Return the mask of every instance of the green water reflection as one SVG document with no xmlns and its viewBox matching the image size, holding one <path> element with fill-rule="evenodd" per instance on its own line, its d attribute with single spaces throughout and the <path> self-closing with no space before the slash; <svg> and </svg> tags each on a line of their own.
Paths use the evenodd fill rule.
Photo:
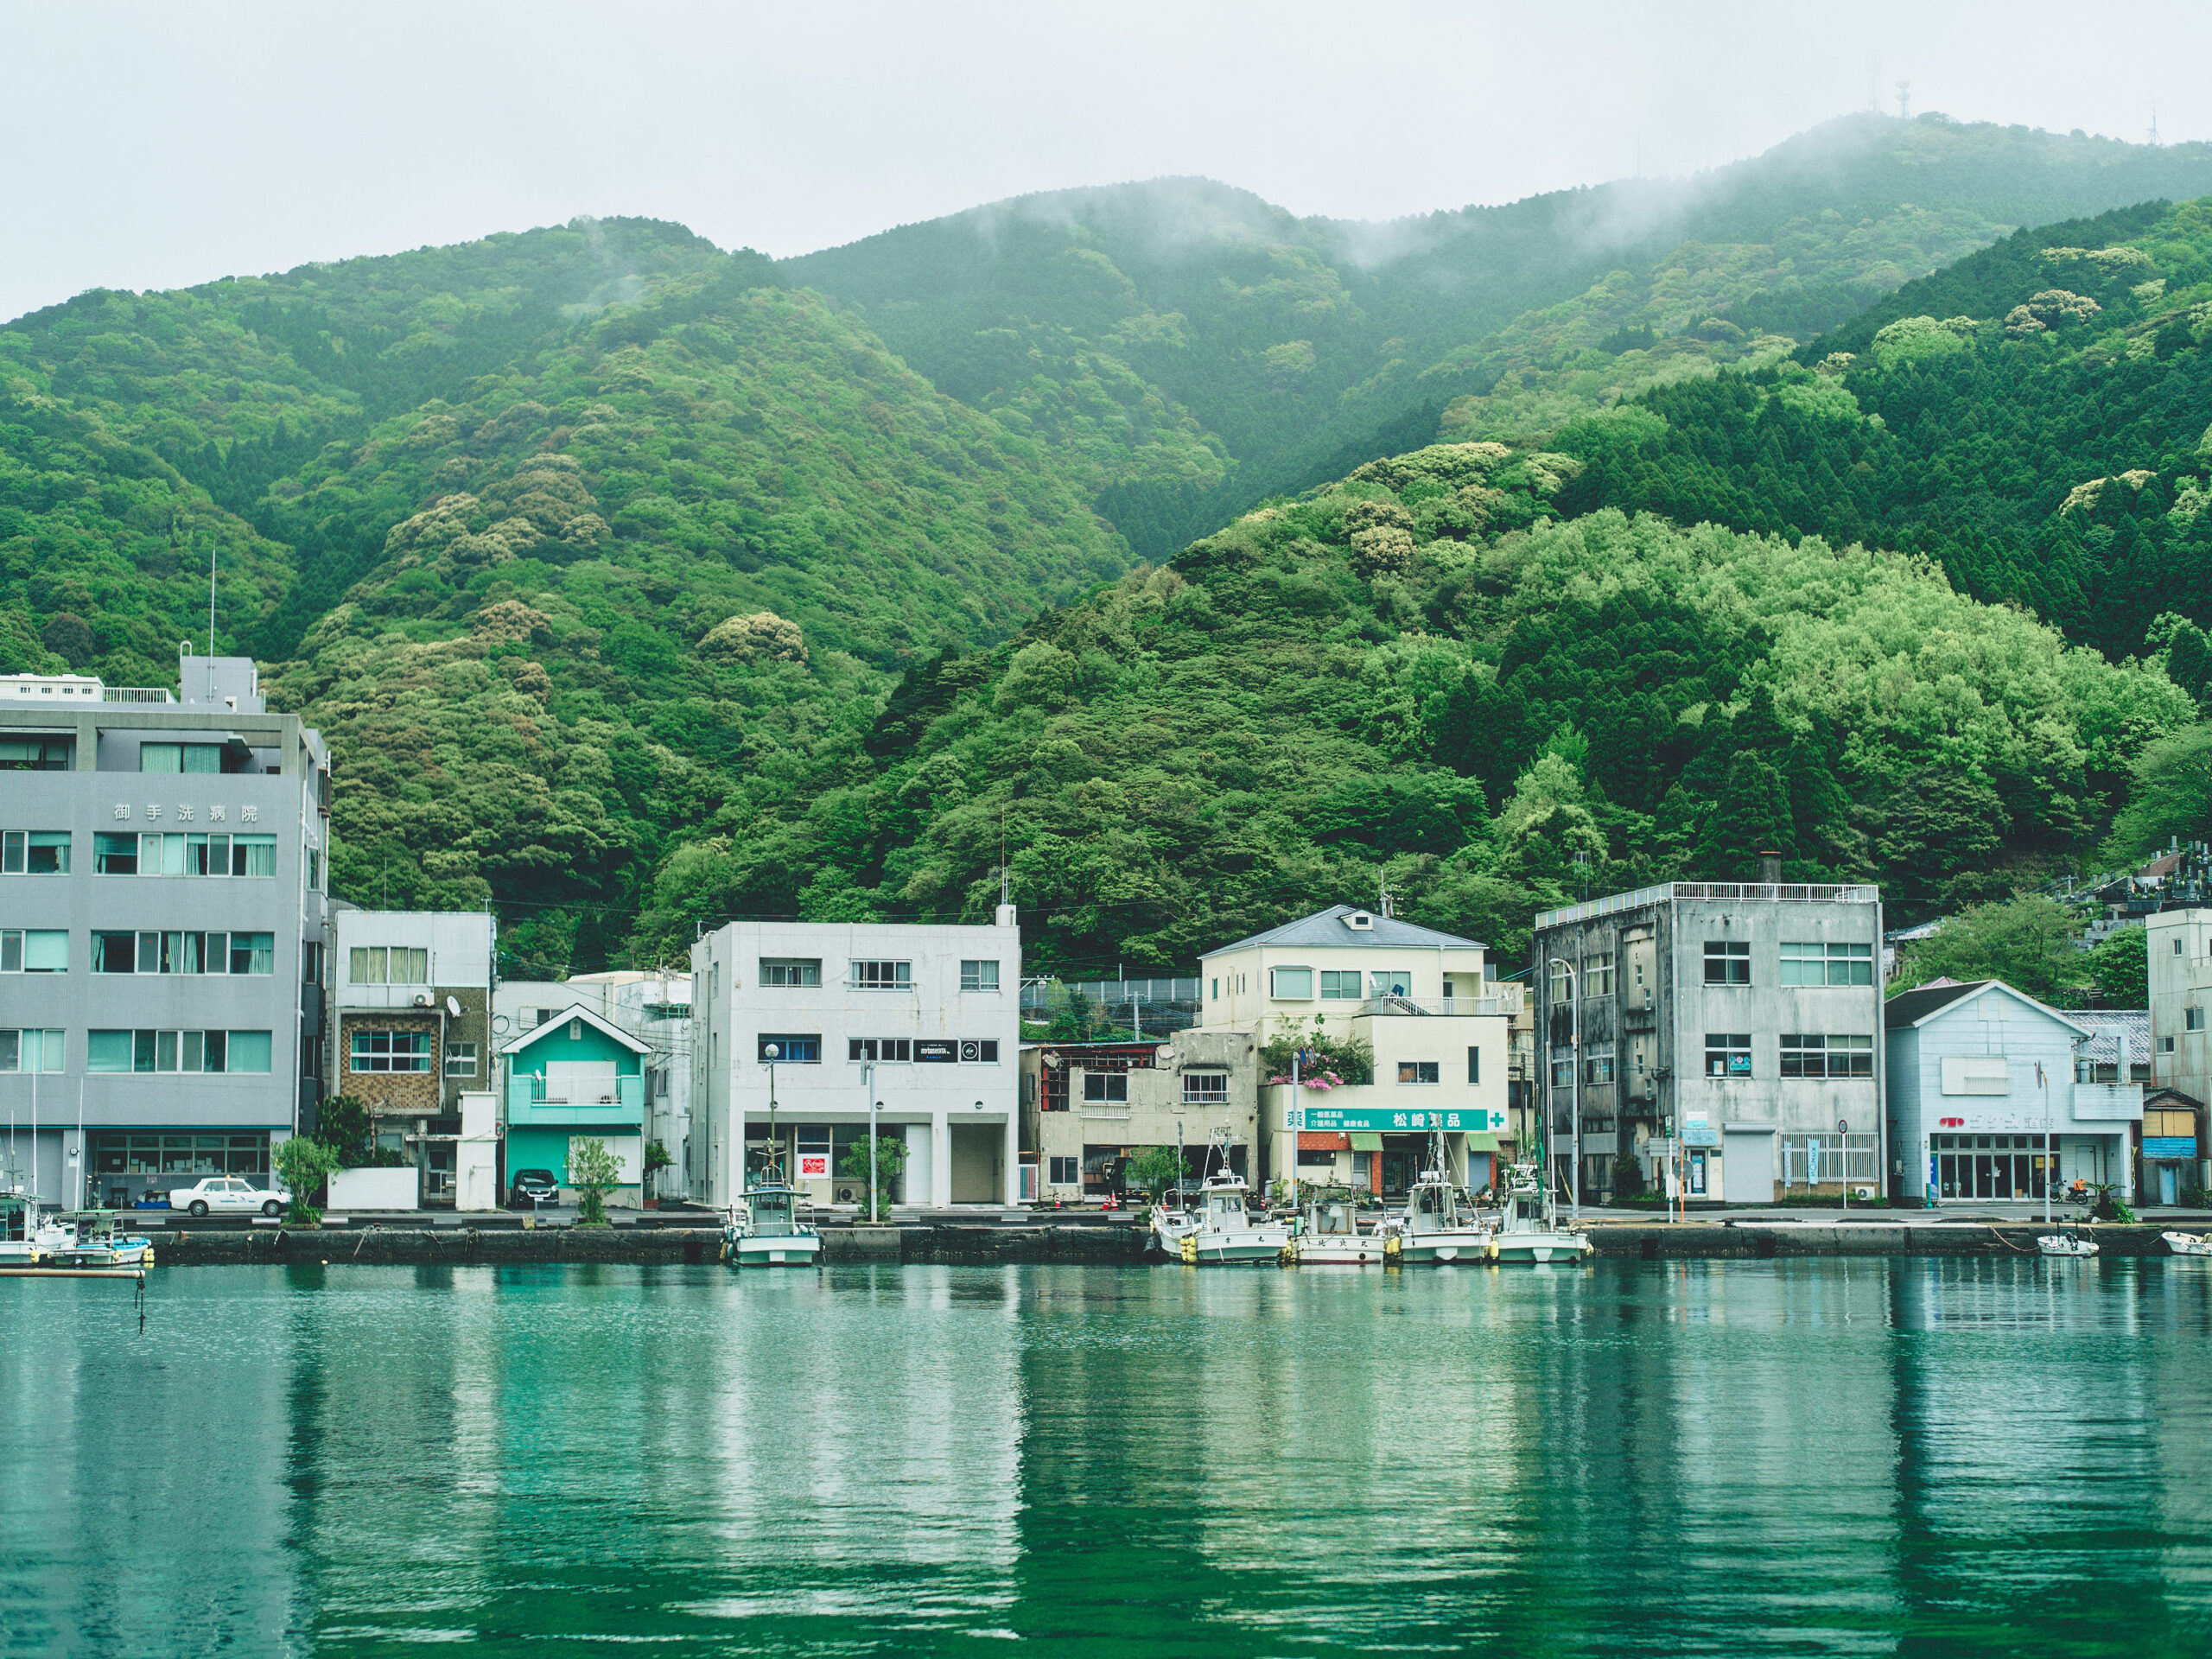
<svg viewBox="0 0 2212 1659">
<path fill-rule="evenodd" d="M 0 1281 L 0 1620 L 9 1651 L 402 1653 L 423 1646 L 535 1653 L 1002 1654 L 1012 1641 L 1065 1655 L 1870 1653 L 2203 1655 L 2212 1639 L 2212 1272 L 2180 1263 L 1900 1261 L 1353 1274 L 888 1268 L 735 1277 L 718 1269 L 173 1269 L 156 1273 L 143 1336 L 121 1287 Z"/>
</svg>

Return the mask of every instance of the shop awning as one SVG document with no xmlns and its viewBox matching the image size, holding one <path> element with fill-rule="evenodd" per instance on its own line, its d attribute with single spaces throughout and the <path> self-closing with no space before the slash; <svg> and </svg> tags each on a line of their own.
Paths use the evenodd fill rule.
<svg viewBox="0 0 2212 1659">
<path fill-rule="evenodd" d="M 1494 1154 L 1500 1151 L 1501 1134 L 1495 1131 L 1470 1131 L 1465 1134 L 1465 1147 L 1468 1152 Z"/>
<path fill-rule="evenodd" d="M 1354 1131 L 1350 1134 L 1351 1147 L 1353 1151 L 1379 1152 L 1382 1150 L 1382 1136 L 1379 1132 Z"/>
</svg>

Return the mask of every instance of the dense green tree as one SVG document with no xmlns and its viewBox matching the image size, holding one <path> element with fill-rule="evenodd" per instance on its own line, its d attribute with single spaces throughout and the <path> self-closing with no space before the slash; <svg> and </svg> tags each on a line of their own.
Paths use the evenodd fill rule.
<svg viewBox="0 0 2212 1659">
<path fill-rule="evenodd" d="M 2030 893 L 2000 903 L 1971 905 L 1947 918 L 1933 935 L 1906 948 L 1890 988 L 1891 995 L 1942 976 L 1962 982 L 1997 979 L 2031 996 L 2055 1007 L 2074 1007 L 2091 980 L 2089 960 L 2075 945 L 2082 927 L 2079 919 L 2054 899 Z"/>
</svg>

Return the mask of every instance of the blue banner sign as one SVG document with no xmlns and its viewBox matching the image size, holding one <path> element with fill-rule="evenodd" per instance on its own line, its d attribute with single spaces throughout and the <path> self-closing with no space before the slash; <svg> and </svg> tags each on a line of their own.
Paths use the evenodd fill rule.
<svg viewBox="0 0 2212 1659">
<path fill-rule="evenodd" d="M 2172 1161 L 2194 1160 L 2196 1154 L 2195 1136 L 2172 1137 L 2145 1136 L 2142 1142 L 2143 1156 L 2148 1160 Z"/>
<path fill-rule="evenodd" d="M 1288 1127 L 1308 1132 L 1375 1131 L 1400 1132 L 1484 1132 L 1503 1130 L 1507 1123 L 1504 1111 L 1479 1109 L 1439 1110 L 1369 1107 L 1343 1107 L 1309 1104 L 1288 1115 L 1294 1120 Z"/>
<path fill-rule="evenodd" d="M 1707 1122 L 1691 1122 L 1681 1125 L 1681 1138 L 1686 1146 L 1711 1147 L 1719 1146 L 1719 1134 L 1717 1128 Z"/>
</svg>

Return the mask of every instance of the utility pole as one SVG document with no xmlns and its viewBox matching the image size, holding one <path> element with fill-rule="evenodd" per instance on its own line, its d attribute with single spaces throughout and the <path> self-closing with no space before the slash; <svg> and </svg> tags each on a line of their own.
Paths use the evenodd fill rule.
<svg viewBox="0 0 2212 1659">
<path fill-rule="evenodd" d="M 1547 964 L 1561 969 L 1567 976 L 1571 1075 L 1570 1079 L 1570 1198 L 1572 1217 L 1579 1222 L 1580 1170 L 1579 1091 L 1580 1070 L 1579 1049 L 1579 1008 L 1577 1002 L 1576 969 L 1562 958 L 1551 957 Z M 1546 1092 L 1548 1109 L 1548 1085 Z"/>
<path fill-rule="evenodd" d="M 869 1225 L 878 1225 L 877 1122 L 878 1103 L 874 1096 L 873 1081 L 876 1062 L 871 1059 L 863 1064 L 863 1083 L 868 1102 L 868 1141 Z"/>
</svg>

